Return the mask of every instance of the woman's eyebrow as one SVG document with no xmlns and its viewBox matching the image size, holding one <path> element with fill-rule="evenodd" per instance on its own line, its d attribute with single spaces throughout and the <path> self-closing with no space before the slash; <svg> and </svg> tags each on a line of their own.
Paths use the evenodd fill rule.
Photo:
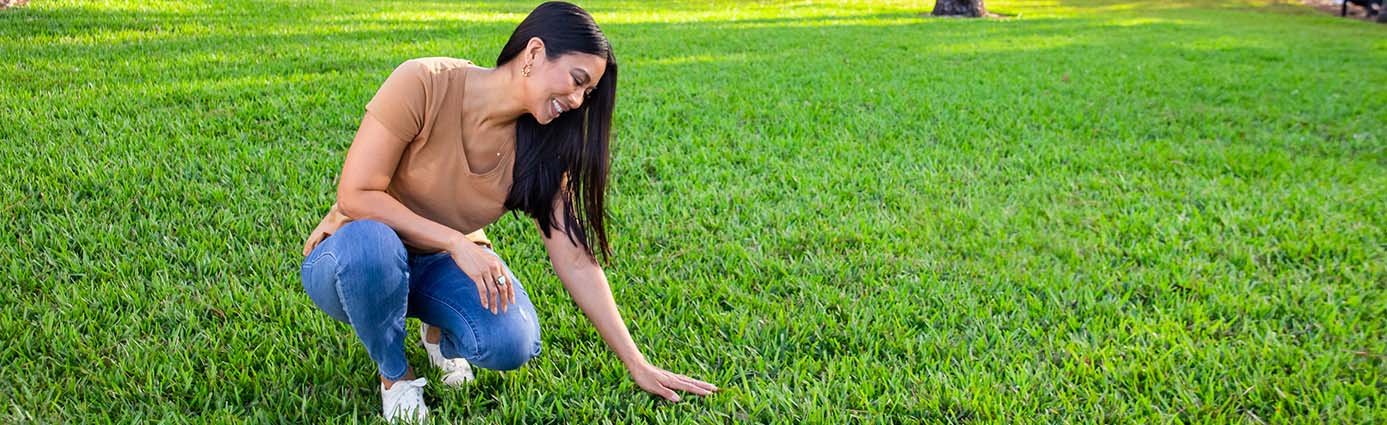
<svg viewBox="0 0 1387 425">
<path fill-rule="evenodd" d="M 586 84 L 591 81 L 591 76 L 584 70 L 579 68 L 575 71 L 580 74 L 580 79 L 582 84 Z"/>
</svg>

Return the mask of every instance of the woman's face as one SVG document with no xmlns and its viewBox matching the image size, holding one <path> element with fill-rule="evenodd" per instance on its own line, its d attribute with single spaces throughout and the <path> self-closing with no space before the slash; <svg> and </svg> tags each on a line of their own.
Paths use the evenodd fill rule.
<svg viewBox="0 0 1387 425">
<path fill-rule="evenodd" d="M 560 56 L 551 60 L 545 57 L 541 41 L 539 49 L 527 49 L 525 55 L 533 54 L 531 71 L 525 82 L 529 95 L 525 102 L 527 110 L 533 115 L 539 124 L 547 124 L 563 113 L 579 108 L 583 103 L 587 94 L 597 85 L 602 76 L 606 66 L 606 59 L 592 54 L 572 52 Z M 531 44 L 535 43 L 539 39 L 532 39 Z"/>
</svg>

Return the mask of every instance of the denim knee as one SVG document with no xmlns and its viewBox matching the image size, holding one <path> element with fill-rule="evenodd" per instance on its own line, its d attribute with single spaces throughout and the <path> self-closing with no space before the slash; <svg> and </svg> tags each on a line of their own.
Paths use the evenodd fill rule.
<svg viewBox="0 0 1387 425">
<path fill-rule="evenodd" d="M 513 327 L 489 335 L 479 348 L 479 355 L 476 364 L 481 367 L 493 370 L 505 371 L 517 369 L 540 353 L 541 347 L 540 338 L 536 326 L 527 323 L 523 326 Z"/>
<path fill-rule="evenodd" d="M 501 371 L 507 371 L 517 369 L 530 360 L 538 355 L 540 343 L 536 340 L 516 336 L 495 342 L 491 345 L 484 347 L 482 356 L 484 360 L 478 363 L 479 366 L 489 369 Z"/>
<path fill-rule="evenodd" d="M 339 277 L 352 276 L 347 281 L 357 282 L 368 287 L 354 289 L 372 291 L 393 292 L 407 287 L 408 283 L 407 253 L 402 241 L 393 229 L 381 222 L 372 220 L 357 220 L 342 226 L 334 236 L 343 240 L 337 241 L 335 256 L 339 267 L 338 272 Z"/>
</svg>

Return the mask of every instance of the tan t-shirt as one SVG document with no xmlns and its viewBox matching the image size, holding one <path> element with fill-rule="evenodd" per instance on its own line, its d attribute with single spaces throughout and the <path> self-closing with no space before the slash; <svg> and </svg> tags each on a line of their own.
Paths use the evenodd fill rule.
<svg viewBox="0 0 1387 425">
<path fill-rule="evenodd" d="M 387 189 L 388 193 L 416 214 L 462 232 L 472 242 L 491 245 L 482 229 L 505 213 L 504 204 L 511 186 L 515 152 L 513 141 L 502 148 L 498 166 L 475 173 L 469 167 L 462 137 L 462 111 L 465 77 L 473 63 L 460 59 L 436 57 L 409 60 L 397 67 L 366 106 L 367 113 L 402 140 L 409 140 Z M 342 213 L 335 202 L 328 213 L 310 235 L 304 246 L 304 255 L 308 255 L 316 244 L 352 219 Z M 411 252 L 429 252 L 419 247 L 408 247 Z"/>
</svg>

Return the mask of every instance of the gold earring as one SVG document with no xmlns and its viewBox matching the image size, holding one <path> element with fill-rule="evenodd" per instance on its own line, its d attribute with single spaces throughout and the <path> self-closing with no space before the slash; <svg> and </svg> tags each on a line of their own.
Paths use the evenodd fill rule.
<svg viewBox="0 0 1387 425">
<path fill-rule="evenodd" d="M 522 69 L 522 74 L 524 77 L 528 77 L 530 75 L 532 63 L 527 63 Z"/>
</svg>

